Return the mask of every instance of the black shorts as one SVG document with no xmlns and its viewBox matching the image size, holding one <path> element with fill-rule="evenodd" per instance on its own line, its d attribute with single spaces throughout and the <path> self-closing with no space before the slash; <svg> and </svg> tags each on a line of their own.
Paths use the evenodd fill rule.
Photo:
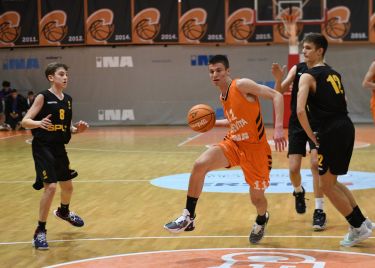
<svg viewBox="0 0 375 268">
<path fill-rule="evenodd" d="M 288 156 L 294 154 L 296 154 L 301 155 L 305 157 L 306 155 L 306 145 L 308 141 L 310 149 L 310 150 L 315 149 L 316 149 L 316 147 L 314 143 L 310 140 L 302 127 L 299 123 L 294 120 L 290 119 L 288 129 Z"/>
<path fill-rule="evenodd" d="M 325 122 L 319 130 L 318 136 L 319 142 L 318 154 L 319 166 L 319 174 L 324 175 L 329 169 L 332 174 L 337 175 L 343 175 L 347 173 L 353 150 L 354 145 L 355 133 L 354 125 L 348 116 L 343 118 L 336 119 L 329 122 Z"/>
<path fill-rule="evenodd" d="M 66 181 L 71 179 L 69 168 L 70 163 L 65 148 L 64 144 L 49 144 L 47 145 L 33 139 L 32 146 L 32 152 L 34 160 L 36 173 L 37 178 L 41 180 L 46 183 L 55 183 L 58 181 Z"/>
</svg>

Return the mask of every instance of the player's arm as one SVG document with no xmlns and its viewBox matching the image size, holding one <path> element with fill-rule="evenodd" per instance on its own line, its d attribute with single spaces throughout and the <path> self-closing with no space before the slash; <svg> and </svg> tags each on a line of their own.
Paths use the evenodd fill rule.
<svg viewBox="0 0 375 268">
<path fill-rule="evenodd" d="M 285 79 L 283 81 L 282 79 L 284 75 L 286 68 L 286 66 L 280 67 L 280 65 L 276 63 L 272 63 L 272 73 L 274 77 L 275 81 L 275 88 L 278 92 L 283 93 L 289 90 L 290 87 L 294 80 L 296 74 L 297 68 L 295 64 L 289 71 Z"/>
<path fill-rule="evenodd" d="M 44 104 L 44 97 L 41 93 L 35 98 L 34 102 L 31 107 L 28 111 L 23 118 L 21 122 L 22 127 L 30 129 L 41 128 L 47 130 L 50 125 L 52 125 L 51 120 L 50 121 L 51 114 L 39 121 L 33 120 L 35 117 L 41 110 Z"/>
<path fill-rule="evenodd" d="M 284 137 L 283 128 L 283 122 L 284 102 L 283 97 L 281 93 L 267 86 L 259 84 L 250 79 L 245 78 L 237 80 L 237 86 L 240 91 L 245 95 L 249 94 L 260 97 L 272 100 L 275 112 L 275 125 L 274 136 L 275 146 L 277 151 L 282 151 L 286 146 L 286 141 Z"/>
<path fill-rule="evenodd" d="M 226 118 L 224 119 L 220 119 L 216 120 L 215 125 L 217 127 L 229 127 L 230 124 L 228 120 Z"/>
<path fill-rule="evenodd" d="M 375 81 L 374 83 L 375 77 L 375 61 L 373 61 L 364 77 L 362 84 L 363 88 L 371 90 L 375 90 Z"/>
<path fill-rule="evenodd" d="M 299 88 L 297 98 L 297 115 L 300 123 L 303 128 L 310 139 L 317 145 L 318 145 L 317 139 L 313 132 L 312 128 L 311 127 L 307 116 L 306 107 L 308 97 L 310 90 L 315 92 L 316 83 L 314 77 L 309 74 L 304 73 L 301 77 L 299 81 Z"/>
<path fill-rule="evenodd" d="M 79 122 L 75 123 L 76 124 L 71 123 L 71 132 L 72 134 L 76 134 L 84 132 L 89 126 L 90 125 L 86 122 L 81 120 Z"/>
</svg>

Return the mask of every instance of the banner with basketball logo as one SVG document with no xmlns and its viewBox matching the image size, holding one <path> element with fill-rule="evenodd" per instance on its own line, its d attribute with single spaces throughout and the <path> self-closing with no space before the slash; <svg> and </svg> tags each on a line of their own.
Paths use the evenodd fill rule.
<svg viewBox="0 0 375 268">
<path fill-rule="evenodd" d="M 369 38 L 370 42 L 375 42 L 375 0 L 370 0 L 370 11 L 369 28 Z"/>
<path fill-rule="evenodd" d="M 369 41 L 369 29 L 368 25 L 369 21 L 369 0 L 358 0 L 354 1 L 350 0 L 331 0 L 327 2 L 327 23 L 322 25 L 322 32 L 327 38 L 331 42 L 356 41 Z"/>
<path fill-rule="evenodd" d="M 248 44 L 252 42 L 273 42 L 273 30 L 272 26 L 268 26 L 256 25 L 256 11 L 255 9 L 254 0 L 232 0 L 228 2 L 228 17 L 226 21 L 226 42 L 229 44 Z"/>
<path fill-rule="evenodd" d="M 0 18 L 0 47 L 32 46 L 39 45 L 38 22 L 38 15 L 37 0 L 20 0 L 18 1 L 5 0 L 1 1 Z"/>
<path fill-rule="evenodd" d="M 41 16 L 39 21 L 40 45 L 45 46 L 58 46 L 81 45 L 85 44 L 84 31 L 84 0 L 66 0 L 62 1 L 50 0 L 41 0 L 40 12 Z"/>
<path fill-rule="evenodd" d="M 134 0 L 134 15 L 132 19 L 133 37 L 133 43 L 140 44 L 145 44 L 160 43 L 164 44 L 173 43 L 178 43 L 178 0 Z"/>
<path fill-rule="evenodd" d="M 87 18 L 85 23 L 86 29 L 86 43 L 90 45 L 124 44 L 132 42 L 131 29 L 131 4 L 130 0 L 124 0 L 120 1 L 114 0 L 87 0 Z"/>
<path fill-rule="evenodd" d="M 212 0 L 208 1 L 196 0 L 181 0 L 179 8 L 179 42 L 182 44 L 219 43 L 225 43 L 225 0 Z"/>
</svg>

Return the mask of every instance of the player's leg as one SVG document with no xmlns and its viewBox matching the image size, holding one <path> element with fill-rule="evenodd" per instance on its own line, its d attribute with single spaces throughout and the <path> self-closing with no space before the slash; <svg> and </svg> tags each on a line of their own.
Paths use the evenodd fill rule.
<svg viewBox="0 0 375 268">
<path fill-rule="evenodd" d="M 293 194 L 295 198 L 295 208 L 297 213 L 302 214 L 306 212 L 305 191 L 305 190 L 302 185 L 302 180 L 300 171 L 301 167 L 302 155 L 300 154 L 289 154 L 289 171 L 290 179 L 294 189 Z"/>
<path fill-rule="evenodd" d="M 318 161 L 318 153 L 316 149 L 312 149 L 310 153 L 311 170 L 313 178 L 313 188 L 315 200 L 315 209 L 313 215 L 312 225 L 314 230 L 317 231 L 325 230 L 327 221 L 326 214 L 324 211 L 324 195 L 323 191 L 320 186 L 319 180 Z"/>
<path fill-rule="evenodd" d="M 264 236 L 265 232 L 265 229 L 269 219 L 269 214 L 267 210 L 268 203 L 264 193 L 265 189 L 255 189 L 252 187 L 250 187 L 250 197 L 252 204 L 256 207 L 257 213 L 258 214 L 254 224 L 253 225 L 249 238 L 250 243 L 255 244 L 259 242 Z"/>
<path fill-rule="evenodd" d="M 164 225 L 165 229 L 173 233 L 179 233 L 185 231 L 190 231 L 194 230 L 195 226 L 195 210 L 197 203 L 199 197 L 202 191 L 205 177 L 208 172 L 213 170 L 231 166 L 224 152 L 223 147 L 219 146 L 212 146 L 207 150 L 195 161 L 190 177 L 189 181 L 189 185 L 187 195 L 186 205 L 181 216 L 174 220 Z M 227 143 L 225 146 L 229 146 Z M 229 148 L 228 151 L 232 151 Z"/>
</svg>

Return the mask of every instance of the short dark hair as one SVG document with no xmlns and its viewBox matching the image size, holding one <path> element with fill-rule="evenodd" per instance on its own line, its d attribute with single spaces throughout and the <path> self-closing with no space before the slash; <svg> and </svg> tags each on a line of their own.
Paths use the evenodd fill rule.
<svg viewBox="0 0 375 268">
<path fill-rule="evenodd" d="M 49 63 L 46 68 L 45 73 L 46 78 L 48 79 L 48 76 L 51 75 L 55 74 L 55 73 L 57 69 L 62 67 L 63 68 L 67 71 L 68 70 L 68 66 L 66 64 L 55 62 L 51 62 L 53 63 Z"/>
<path fill-rule="evenodd" d="M 323 48 L 323 58 L 328 48 L 328 42 L 326 38 L 323 34 L 319 33 L 309 33 L 303 38 L 302 43 L 306 42 L 309 43 L 313 43 L 316 47 L 317 49 L 322 48 Z"/>
<path fill-rule="evenodd" d="M 228 69 L 229 67 L 229 61 L 226 55 L 214 55 L 216 56 L 212 56 L 209 60 L 209 64 L 211 64 L 222 63 L 225 67 L 225 69 Z"/>
<path fill-rule="evenodd" d="M 10 87 L 10 85 L 11 85 L 9 81 L 3 81 L 2 84 L 3 87 Z"/>
<path fill-rule="evenodd" d="M 34 95 L 34 92 L 31 90 L 29 90 L 27 94 L 28 96 L 33 95 Z"/>
<path fill-rule="evenodd" d="M 10 93 L 16 93 L 18 91 L 16 90 L 18 89 L 14 88 L 10 90 Z"/>
</svg>

